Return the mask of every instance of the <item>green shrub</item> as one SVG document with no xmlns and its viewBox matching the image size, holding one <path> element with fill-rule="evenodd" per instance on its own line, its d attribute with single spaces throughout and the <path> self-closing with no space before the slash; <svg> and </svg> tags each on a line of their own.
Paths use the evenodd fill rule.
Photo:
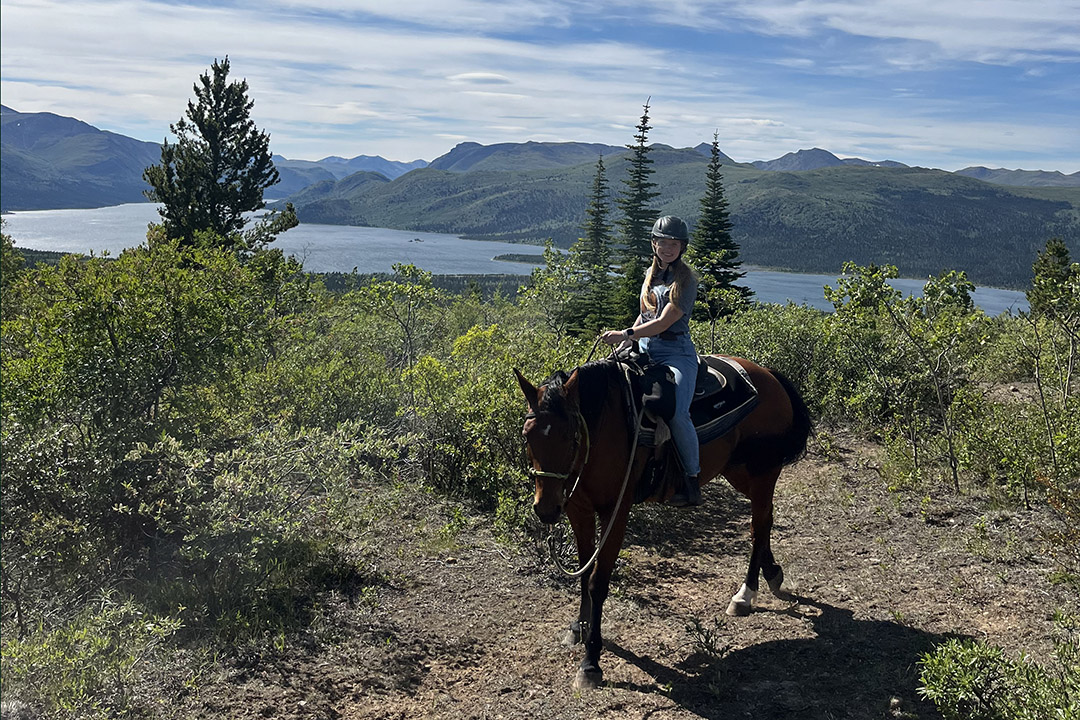
<svg viewBox="0 0 1080 720">
<path fill-rule="evenodd" d="M 950 639 L 922 657 L 919 693 L 934 703 L 947 720 L 1076 720 L 1080 715 L 1080 642 L 1076 618 L 1058 616 L 1058 635 L 1054 640 L 1056 654 L 1054 666 L 1043 667 L 1025 656 L 1011 658 L 1002 649 L 974 640 Z"/>
<path fill-rule="evenodd" d="M 38 716 L 55 720 L 80 720 L 148 717 L 152 715 L 153 698 L 140 690 L 146 681 L 160 681 L 167 662 L 161 648 L 182 625 L 178 615 L 156 616 L 142 613 L 131 601 L 117 603 L 108 596 L 81 611 L 69 621 L 50 630 L 43 630 L 15 639 L 4 640 L 3 652 L 2 685 L 5 701 L 19 701 Z"/>
</svg>

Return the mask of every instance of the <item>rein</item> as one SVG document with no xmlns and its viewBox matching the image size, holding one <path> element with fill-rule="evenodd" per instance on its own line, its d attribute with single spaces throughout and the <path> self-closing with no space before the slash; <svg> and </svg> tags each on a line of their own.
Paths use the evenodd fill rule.
<svg viewBox="0 0 1080 720">
<path fill-rule="evenodd" d="M 628 483 L 634 460 L 645 407 L 641 408 L 636 417 L 634 436 L 630 446 L 630 450 L 625 473 L 613 513 L 592 557 L 576 571 L 569 570 L 563 563 L 555 551 L 554 544 L 554 535 L 549 536 L 549 551 L 556 566 L 567 576 L 571 578 L 580 578 L 592 568 L 604 546 L 615 524 Z M 568 504 L 570 497 L 576 489 L 588 458 L 588 450 L 585 461 L 578 472 L 574 485 L 569 494 L 564 498 L 564 504 Z M 579 410 L 577 414 L 581 425 L 585 428 L 586 442 L 588 442 L 588 428 Z M 536 472 L 543 476 L 558 477 L 558 474 Z M 567 479 L 568 475 L 562 475 L 563 479 Z"/>
</svg>

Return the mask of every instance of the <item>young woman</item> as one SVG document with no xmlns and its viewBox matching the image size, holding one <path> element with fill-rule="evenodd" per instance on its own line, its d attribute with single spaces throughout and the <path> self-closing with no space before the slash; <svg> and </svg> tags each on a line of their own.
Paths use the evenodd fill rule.
<svg viewBox="0 0 1080 720">
<path fill-rule="evenodd" d="M 667 365 L 674 374 L 676 386 L 676 406 L 670 429 L 686 475 L 685 487 L 668 500 L 674 506 L 701 505 L 699 481 L 699 444 L 689 411 L 696 383 L 698 357 L 689 332 L 689 320 L 697 293 L 698 281 L 694 271 L 681 259 L 689 243 L 688 227 L 684 221 L 675 216 L 664 216 L 655 221 L 652 232 L 653 261 L 645 276 L 640 297 L 640 314 L 632 327 L 619 331 L 614 330 L 603 333 L 601 339 L 609 345 L 638 338 L 640 350 L 648 355 L 650 362 Z"/>
</svg>

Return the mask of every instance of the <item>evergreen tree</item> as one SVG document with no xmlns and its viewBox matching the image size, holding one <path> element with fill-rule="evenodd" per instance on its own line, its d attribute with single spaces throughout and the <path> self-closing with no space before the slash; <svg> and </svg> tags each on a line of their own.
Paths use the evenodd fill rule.
<svg viewBox="0 0 1080 720">
<path fill-rule="evenodd" d="M 610 214 L 609 191 L 602 155 L 598 161 L 584 227 L 584 235 L 570 250 L 573 266 L 577 273 L 578 287 L 570 307 L 572 326 L 579 327 L 587 333 L 596 333 L 621 319 L 622 313 L 616 312 L 613 306 L 612 251 L 611 227 L 608 220 Z"/>
<path fill-rule="evenodd" d="M 188 102 L 186 115 L 169 128 L 178 140 L 174 144 L 165 139 L 161 152 L 161 163 L 145 169 L 144 178 L 152 189 L 145 193 L 150 200 L 162 203 L 160 213 L 167 239 L 181 239 L 182 244 L 193 245 L 199 233 L 212 233 L 216 240 L 233 249 L 244 250 L 272 241 L 274 235 L 297 224 L 291 206 L 281 215 L 274 213 L 246 235 L 241 233 L 245 223 L 244 214 L 264 208 L 263 191 L 280 180 L 269 150 L 269 134 L 258 130 L 249 115 L 254 103 L 248 97 L 246 80 L 228 82 L 230 64 L 227 56 L 222 62 L 214 61 L 210 73 L 203 73 L 194 87 L 195 100 Z"/>
<path fill-rule="evenodd" d="M 623 180 L 624 191 L 616 201 L 623 215 L 617 223 L 622 244 L 622 275 L 616 295 L 616 301 L 628 323 L 638 312 L 638 297 L 645 270 L 652 255 L 651 238 L 651 227 L 658 214 L 651 204 L 659 194 L 650 178 L 653 172 L 648 154 L 651 148 L 646 144 L 649 130 L 649 101 L 646 101 L 640 123 L 636 126 L 635 143 L 625 146 L 632 151 L 627 178 Z"/>
<path fill-rule="evenodd" d="M 711 149 L 711 155 L 706 174 L 706 191 L 700 201 L 701 213 L 692 236 L 692 241 L 687 254 L 688 260 L 700 275 L 699 296 L 704 302 L 698 302 L 696 310 L 701 319 L 708 319 L 713 325 L 718 318 L 732 313 L 747 303 L 753 294 L 747 287 L 736 284 L 745 274 L 740 268 L 739 247 L 732 237 L 730 215 L 724 190 L 717 134 L 714 133 Z"/>
</svg>

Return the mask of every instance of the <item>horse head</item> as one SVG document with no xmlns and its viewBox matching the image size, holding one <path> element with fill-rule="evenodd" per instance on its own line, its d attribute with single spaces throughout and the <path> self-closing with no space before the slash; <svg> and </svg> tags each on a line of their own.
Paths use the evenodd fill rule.
<svg viewBox="0 0 1080 720">
<path fill-rule="evenodd" d="M 534 512 L 543 523 L 551 524 L 558 520 L 574 488 L 567 489 L 567 483 L 579 475 L 587 459 L 588 431 L 578 405 L 578 370 L 568 377 L 560 371 L 537 388 L 515 369 L 515 374 L 526 399 L 529 409 L 522 432 L 530 465 L 530 474 L 535 480 Z"/>
</svg>

